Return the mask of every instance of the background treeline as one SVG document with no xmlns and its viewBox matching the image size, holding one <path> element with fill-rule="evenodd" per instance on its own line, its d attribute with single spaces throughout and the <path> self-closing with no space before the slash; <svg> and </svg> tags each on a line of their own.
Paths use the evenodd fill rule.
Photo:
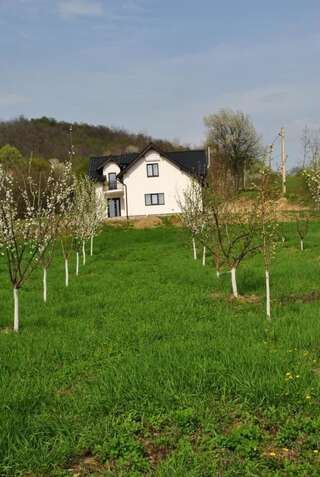
<svg viewBox="0 0 320 477">
<path fill-rule="evenodd" d="M 47 160 L 52 159 L 64 160 L 70 153 L 70 123 L 63 121 L 58 121 L 52 118 L 43 117 L 38 119 L 28 119 L 23 117 L 8 121 L 0 121 L 0 148 L 8 144 L 17 148 L 24 158 L 34 157 Z M 165 151 L 182 147 L 169 141 L 154 139 L 142 133 L 134 134 L 121 129 L 104 126 L 96 126 L 83 123 L 72 123 L 72 136 L 74 147 L 74 165 L 76 170 L 86 170 L 89 157 L 94 155 L 115 154 L 140 151 L 151 141 Z"/>
</svg>

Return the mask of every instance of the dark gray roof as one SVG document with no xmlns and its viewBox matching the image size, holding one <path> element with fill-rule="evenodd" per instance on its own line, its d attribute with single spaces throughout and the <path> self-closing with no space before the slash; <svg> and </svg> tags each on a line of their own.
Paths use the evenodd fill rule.
<svg viewBox="0 0 320 477">
<path fill-rule="evenodd" d="M 119 155 L 113 155 L 94 157 L 90 157 L 89 168 L 89 177 L 97 181 L 104 181 L 105 179 L 102 173 L 104 166 L 109 162 L 115 162 L 120 167 L 121 171 L 119 175 L 120 179 L 132 165 L 150 150 L 155 150 L 184 171 L 195 177 L 201 178 L 205 178 L 207 171 L 207 156 L 205 150 L 194 150 L 178 151 L 164 152 L 160 151 L 158 147 L 151 144 L 139 153 L 130 153 Z"/>
</svg>

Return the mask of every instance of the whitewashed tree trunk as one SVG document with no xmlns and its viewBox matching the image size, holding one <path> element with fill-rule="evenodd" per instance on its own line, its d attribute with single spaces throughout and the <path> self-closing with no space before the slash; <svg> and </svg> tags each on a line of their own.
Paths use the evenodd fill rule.
<svg viewBox="0 0 320 477">
<path fill-rule="evenodd" d="M 216 275 L 218 279 L 220 278 L 220 274 L 219 270 L 216 270 Z"/>
<path fill-rule="evenodd" d="M 194 260 L 197 260 L 197 254 L 196 245 L 194 237 L 192 239 L 193 250 L 193 254 Z"/>
<path fill-rule="evenodd" d="M 206 248 L 204 245 L 203 249 L 203 253 L 202 264 L 204 267 L 206 264 Z"/>
<path fill-rule="evenodd" d="M 86 251 L 85 246 L 85 242 L 83 239 L 82 246 L 82 251 L 83 261 L 83 265 L 87 264 L 86 263 Z"/>
<path fill-rule="evenodd" d="M 270 285 L 269 272 L 267 269 L 265 272 L 266 291 L 266 309 L 267 319 L 270 320 L 271 320 L 271 310 L 270 291 Z"/>
<path fill-rule="evenodd" d="M 235 298 L 238 298 L 237 279 L 236 281 L 236 269 L 234 266 L 231 270 L 231 278 L 232 288 L 233 294 Z"/>
<path fill-rule="evenodd" d="M 79 274 L 79 264 L 80 260 L 79 253 L 77 250 L 76 255 L 76 276 L 80 275 Z"/>
<path fill-rule="evenodd" d="M 46 304 L 47 301 L 47 269 L 45 266 L 43 269 L 43 299 Z"/>
<path fill-rule="evenodd" d="M 90 256 L 93 256 L 93 242 L 94 238 L 92 234 L 90 241 Z"/>
<path fill-rule="evenodd" d="M 69 274 L 68 259 L 65 259 L 65 286 L 68 287 L 69 285 Z"/>
<path fill-rule="evenodd" d="M 300 242 L 300 247 L 301 251 L 304 251 L 304 243 L 302 238 Z"/>
<path fill-rule="evenodd" d="M 14 286 L 13 289 L 14 307 L 14 330 L 15 332 L 19 332 L 19 289 Z"/>
</svg>

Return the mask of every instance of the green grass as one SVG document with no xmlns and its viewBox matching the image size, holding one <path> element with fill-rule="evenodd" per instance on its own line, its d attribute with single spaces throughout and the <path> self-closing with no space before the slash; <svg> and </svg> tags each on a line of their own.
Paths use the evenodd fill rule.
<svg viewBox="0 0 320 477">
<path fill-rule="evenodd" d="M 301 173 L 300 173 L 287 177 L 287 195 L 286 193 L 287 198 L 294 202 L 296 202 L 305 205 L 312 206 L 312 199 L 306 183 L 305 179 Z"/>
<path fill-rule="evenodd" d="M 0 476 L 67 476 L 71 475 L 188 477 L 225 476 L 320 476 L 320 413 L 319 409 L 320 327 L 319 301 L 303 303 L 300 295 L 320 289 L 320 224 L 311 223 L 305 252 L 300 252 L 294 224 L 286 225 L 286 241 L 272 267 L 273 323 L 267 324 L 264 313 L 264 281 L 261 257 L 254 257 L 243 264 L 238 273 L 240 293 L 262 297 L 259 303 L 234 303 L 228 299 L 230 289 L 229 275 L 217 280 L 211 261 L 205 268 L 193 260 L 188 236 L 183 230 L 167 227 L 146 230 L 106 229 L 96 241 L 95 253 L 77 279 L 72 275 L 69 289 L 64 289 L 63 260 L 57 256 L 49 272 L 49 303 L 45 306 L 41 300 L 41 272 L 36 272 L 21 292 L 21 334 L 0 333 Z M 11 326 L 11 294 L 2 262 L 0 272 L 1 327 Z M 280 305 L 287 296 L 289 304 Z"/>
</svg>

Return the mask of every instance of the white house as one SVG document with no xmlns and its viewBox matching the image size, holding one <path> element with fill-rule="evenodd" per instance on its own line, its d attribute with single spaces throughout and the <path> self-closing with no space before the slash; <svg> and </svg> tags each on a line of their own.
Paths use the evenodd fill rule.
<svg viewBox="0 0 320 477">
<path fill-rule="evenodd" d="M 205 150 L 198 150 L 163 152 L 156 145 L 150 144 L 140 153 L 131 153 L 90 158 L 89 177 L 96 181 L 97 193 L 102 195 L 106 201 L 106 216 L 110 218 L 119 217 L 131 217 L 151 215 L 166 215 L 180 212 L 179 202 L 183 197 L 183 193 L 191 184 L 194 179 L 201 181 L 205 179 L 207 171 L 207 156 Z"/>
</svg>

